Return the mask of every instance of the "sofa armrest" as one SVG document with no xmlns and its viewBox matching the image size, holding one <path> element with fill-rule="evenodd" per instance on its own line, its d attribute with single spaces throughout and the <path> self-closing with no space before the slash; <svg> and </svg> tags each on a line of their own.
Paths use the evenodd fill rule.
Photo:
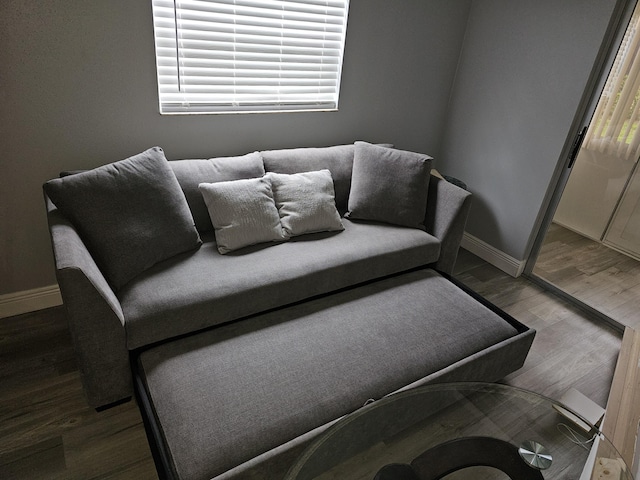
<svg viewBox="0 0 640 480">
<path fill-rule="evenodd" d="M 464 231 L 470 207 L 471 199 L 470 193 L 432 174 L 429 186 L 425 224 L 427 232 L 439 239 L 441 243 L 441 250 L 439 260 L 435 263 L 435 268 L 450 275 L 453 270 Z"/>
<path fill-rule="evenodd" d="M 123 399 L 132 395 L 132 382 L 128 350 L 126 346 L 125 323 L 120 303 L 72 224 L 62 215 L 45 195 L 49 228 L 56 270 L 56 275 L 61 293 L 73 342 L 84 391 L 89 404 L 94 407 L 100 407 Z"/>
</svg>

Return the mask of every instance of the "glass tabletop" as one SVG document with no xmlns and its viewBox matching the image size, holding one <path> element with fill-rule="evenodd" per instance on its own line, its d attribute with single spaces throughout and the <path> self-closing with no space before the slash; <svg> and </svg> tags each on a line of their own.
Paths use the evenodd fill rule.
<svg viewBox="0 0 640 480">
<path fill-rule="evenodd" d="M 632 474 L 618 452 L 599 430 L 567 407 L 551 399 L 535 393 L 506 385 L 485 383 L 449 383 L 423 386 L 394 394 L 374 402 L 344 417 L 313 441 L 288 472 L 286 480 L 337 479 L 362 480 L 501 479 L 521 479 L 632 480 Z M 583 428 L 569 418 L 572 413 L 583 421 Z"/>
</svg>

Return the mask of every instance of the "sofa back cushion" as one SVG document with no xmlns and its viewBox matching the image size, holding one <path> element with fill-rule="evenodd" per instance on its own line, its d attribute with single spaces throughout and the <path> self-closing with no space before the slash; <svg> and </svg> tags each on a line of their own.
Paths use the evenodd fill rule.
<svg viewBox="0 0 640 480">
<path fill-rule="evenodd" d="M 265 171 L 284 174 L 290 174 L 328 169 L 331 173 L 334 183 L 336 205 L 340 213 L 344 213 L 347 209 L 354 155 L 354 145 L 340 145 L 328 147 L 314 148 L 315 147 L 263 151 L 262 153 Z"/>
<path fill-rule="evenodd" d="M 241 156 L 233 157 L 224 157 L 205 159 L 179 160 L 170 161 L 169 164 L 173 170 L 183 191 L 192 214 L 197 230 L 202 233 L 214 230 L 207 207 L 197 185 L 204 183 L 212 183 L 261 177 L 265 174 L 262 157 L 258 151 Z"/>
</svg>

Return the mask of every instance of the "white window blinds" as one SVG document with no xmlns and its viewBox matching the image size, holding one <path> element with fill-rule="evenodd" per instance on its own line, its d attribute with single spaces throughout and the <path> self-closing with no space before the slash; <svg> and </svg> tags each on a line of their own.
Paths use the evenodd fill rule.
<svg viewBox="0 0 640 480">
<path fill-rule="evenodd" d="M 152 0 L 154 22 L 160 113 L 230 113 L 276 111 L 337 110 L 349 0 L 218 0 Z"/>
<path fill-rule="evenodd" d="M 640 9 L 636 8 L 617 54 L 587 133 L 585 137 L 584 148 L 617 156 L 622 159 L 635 161 L 640 154 Z"/>
</svg>

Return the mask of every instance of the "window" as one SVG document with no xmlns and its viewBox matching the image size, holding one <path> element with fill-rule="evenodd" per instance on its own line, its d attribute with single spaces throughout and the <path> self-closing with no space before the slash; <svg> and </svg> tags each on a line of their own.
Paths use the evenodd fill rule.
<svg viewBox="0 0 640 480">
<path fill-rule="evenodd" d="M 166 114 L 228 113 L 322 110 L 337 110 L 349 0 L 219 0 L 153 0 L 153 11 L 160 112 Z"/>
</svg>

